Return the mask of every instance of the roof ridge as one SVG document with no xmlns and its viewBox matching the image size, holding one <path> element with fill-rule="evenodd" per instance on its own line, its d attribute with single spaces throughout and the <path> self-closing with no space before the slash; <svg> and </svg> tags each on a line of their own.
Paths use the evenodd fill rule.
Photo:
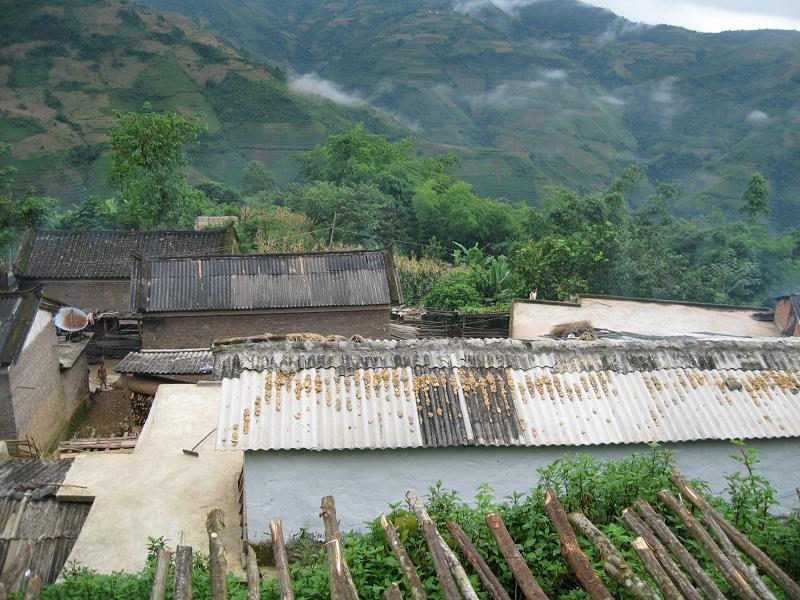
<svg viewBox="0 0 800 600">
<path fill-rule="evenodd" d="M 143 257 L 143 259 L 149 262 L 153 262 L 171 260 L 190 260 L 223 259 L 229 258 L 246 259 L 287 257 L 310 256 L 345 255 L 351 254 L 355 255 L 360 254 L 381 254 L 386 252 L 387 248 L 367 250 L 322 251 L 308 252 L 299 252 L 295 253 L 289 252 L 277 253 L 243 254 L 189 255 L 160 256 L 156 257 Z"/>
</svg>

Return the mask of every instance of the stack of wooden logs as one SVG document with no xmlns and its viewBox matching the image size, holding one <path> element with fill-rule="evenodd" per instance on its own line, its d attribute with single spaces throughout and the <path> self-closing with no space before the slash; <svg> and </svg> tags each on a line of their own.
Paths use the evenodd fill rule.
<svg viewBox="0 0 800 600">
<path fill-rule="evenodd" d="M 150 411 L 154 397 L 153 395 L 132 391 L 130 394 L 130 401 L 133 425 L 139 427 L 143 427 Z"/>
<path fill-rule="evenodd" d="M 547 489 L 544 507 L 560 539 L 560 551 L 579 583 L 593 600 L 612 600 L 612 596 L 579 544 L 575 529 L 579 531 L 596 547 L 606 574 L 637 600 L 723 600 L 725 596 L 652 506 L 642 499 L 623 512 L 623 521 L 636 536 L 631 545 L 656 587 L 639 577 L 612 542 L 581 512 L 566 513 L 553 489 Z M 660 502 L 676 515 L 740 600 L 776 600 L 760 575 L 767 575 L 789 600 L 800 600 L 800 587 L 744 535 L 716 511 L 675 470 L 670 481 L 700 514 L 703 520 L 697 520 L 689 509 L 668 490 L 658 493 Z M 436 595 L 447 600 L 477 600 L 478 596 L 459 557 L 446 542 L 418 496 L 409 490 L 406 496 L 431 556 L 441 593 Z M 328 568 L 331 600 L 357 600 L 359 596 L 346 560 L 333 497 L 327 496 L 321 500 L 320 515 L 324 524 Z M 523 597 L 529 600 L 547 600 L 546 596 L 499 515 L 488 514 L 486 523 L 516 582 L 515 598 Z M 496 600 L 511 600 L 512 595 L 504 587 L 468 536 L 456 522 L 448 521 L 446 526 L 457 548 L 477 575 L 487 596 Z M 225 582 L 227 564 L 221 538 L 224 522 L 222 511 L 216 508 L 208 517 L 212 600 L 228 600 Z M 385 516 L 381 515 L 380 521 L 412 600 L 425 600 L 426 592 L 417 571 L 394 526 Z M 279 519 L 270 522 L 273 551 L 282 600 L 294 600 L 282 523 Z M 174 593 L 176 599 L 191 600 L 191 548 L 178 547 Z M 163 600 L 170 559 L 169 551 L 163 550 L 160 555 L 151 600 Z M 260 578 L 253 548 L 247 548 L 248 600 L 258 600 Z M 399 583 L 393 583 L 383 593 L 383 600 L 402 600 Z M 743 554 L 752 564 L 746 563 Z"/>
</svg>

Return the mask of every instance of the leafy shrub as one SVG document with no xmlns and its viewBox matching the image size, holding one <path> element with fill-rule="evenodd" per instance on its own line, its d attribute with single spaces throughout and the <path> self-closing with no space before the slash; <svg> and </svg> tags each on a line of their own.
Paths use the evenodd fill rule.
<svg viewBox="0 0 800 600">
<path fill-rule="evenodd" d="M 403 294 L 403 299 L 406 304 L 416 305 L 422 302 L 423 297 L 428 294 L 440 279 L 451 271 L 452 267 L 443 261 L 426 258 L 418 259 L 414 257 L 408 258 L 398 254 L 395 258 L 398 271 L 401 289 Z"/>
<path fill-rule="evenodd" d="M 422 299 L 422 304 L 429 308 L 441 310 L 458 311 L 462 310 L 466 307 L 480 304 L 480 294 L 477 289 L 472 274 L 462 270 L 457 270 L 441 278 Z"/>
</svg>

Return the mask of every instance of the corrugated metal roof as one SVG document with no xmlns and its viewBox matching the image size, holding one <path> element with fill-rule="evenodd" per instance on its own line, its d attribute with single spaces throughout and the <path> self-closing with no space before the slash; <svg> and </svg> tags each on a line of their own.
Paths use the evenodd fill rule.
<svg viewBox="0 0 800 600">
<path fill-rule="evenodd" d="M 146 312 L 195 311 L 386 305 L 399 298 L 393 291 L 397 286 L 390 250 L 308 254 L 295 254 L 181 258 L 143 260 L 135 264 L 130 307 Z"/>
<path fill-rule="evenodd" d="M 23 292 L 18 291 L 12 292 L 0 292 L 0 365 L 7 365 L 13 363 L 17 358 L 26 336 L 35 317 L 41 300 L 40 290 L 31 290 Z"/>
<path fill-rule="evenodd" d="M 161 375 L 160 374 L 190 375 L 211 373 L 209 367 L 213 366 L 214 359 L 210 350 L 168 350 L 164 351 L 151 351 L 131 352 L 120 361 L 115 370 L 120 373 Z"/>
<path fill-rule="evenodd" d="M 547 342 L 533 344 L 494 340 L 420 341 L 352 343 L 262 343 L 222 349 L 216 367 L 223 365 L 222 397 L 217 436 L 217 449 L 334 449 L 456 446 L 568 446 L 652 442 L 674 442 L 705 439 L 800 437 L 800 343 L 769 338 L 758 340 L 689 340 L 665 342 Z M 754 367 L 758 356 L 790 367 Z"/>
<path fill-rule="evenodd" d="M 57 487 L 37 487 L 42 483 L 61 484 L 72 464 L 71 460 L 44 461 L 36 460 L 12 460 L 0 465 L 0 571 L 8 558 L 15 555 L 24 544 L 31 543 L 33 553 L 30 568 L 32 573 L 40 576 L 45 584 L 54 583 L 65 563 L 91 509 L 91 503 L 62 502 L 55 499 Z"/>
<path fill-rule="evenodd" d="M 231 230 L 209 231 L 137 231 L 133 232 L 115 231 L 72 231 L 39 230 L 27 232 L 14 265 L 14 273 L 18 278 L 39 279 L 126 279 L 130 277 L 133 253 L 148 257 L 228 254 L 235 251 L 235 233 Z"/>
</svg>

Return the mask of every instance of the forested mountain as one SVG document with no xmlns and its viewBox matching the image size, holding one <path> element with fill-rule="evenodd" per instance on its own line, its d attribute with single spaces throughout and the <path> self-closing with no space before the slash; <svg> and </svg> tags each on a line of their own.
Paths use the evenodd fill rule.
<svg viewBox="0 0 800 600">
<path fill-rule="evenodd" d="M 150 5 L 180 11 L 257 58 L 274 62 L 299 75 L 314 73 L 319 77 L 305 81 L 307 90 L 333 83 L 366 106 L 378 107 L 406 123 L 421 139 L 423 151 L 454 151 L 464 159 L 461 175 L 485 195 L 534 201 L 547 183 L 562 183 L 586 191 L 607 185 L 628 163 L 646 162 L 651 183 L 680 181 L 681 194 L 673 209 L 685 213 L 710 213 L 718 206 L 732 215 L 751 172 L 762 170 L 772 184 L 772 224 L 779 229 L 797 223 L 800 212 L 800 139 L 800 33 L 792 31 L 750 31 L 704 34 L 673 27 L 636 25 L 607 11 L 570 0 L 538 0 L 507 15 L 485 0 L 410 0 L 402 2 L 375 0 L 142 0 Z"/>
<path fill-rule="evenodd" d="M 344 107 L 299 96 L 288 91 L 284 73 L 277 67 L 244 58 L 239 51 L 181 15 L 159 12 L 116 0 L 22 0 L 3 3 L 0 20 L 0 140 L 12 144 L 12 157 L 3 161 L 18 168 L 15 185 L 21 190 L 33 185 L 38 193 L 54 196 L 65 206 L 81 201 L 88 192 L 107 193 L 105 152 L 115 111 L 139 110 L 146 101 L 156 110 L 169 109 L 188 115 L 203 112 L 209 129 L 190 153 L 194 179 L 203 176 L 238 184 L 241 171 L 248 159 L 263 159 L 284 183 L 297 172 L 288 155 L 323 141 L 331 133 L 348 129 L 359 121 L 376 131 L 396 135 L 405 130 L 386 116 L 368 109 Z"/>
</svg>

